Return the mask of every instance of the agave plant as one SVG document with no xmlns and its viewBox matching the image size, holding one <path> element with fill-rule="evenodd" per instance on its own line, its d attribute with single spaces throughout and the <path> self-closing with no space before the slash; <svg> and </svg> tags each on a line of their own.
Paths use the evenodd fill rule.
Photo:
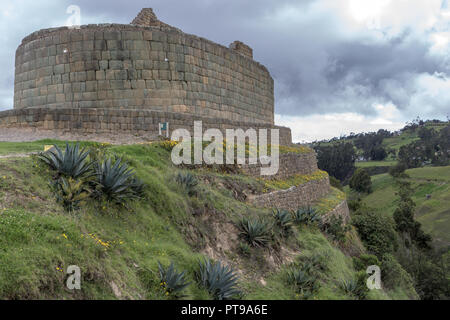
<svg viewBox="0 0 450 320">
<path fill-rule="evenodd" d="M 271 239 L 271 235 L 270 228 L 269 224 L 265 221 L 261 219 L 251 218 L 245 217 L 239 221 L 238 226 L 241 232 L 240 233 L 241 237 L 244 238 L 247 243 L 254 247 L 263 247 L 267 246 Z"/>
<path fill-rule="evenodd" d="M 61 176 L 57 181 L 55 181 L 52 185 L 57 201 L 60 202 L 67 211 L 74 211 L 79 209 L 81 204 L 90 196 L 90 191 L 86 187 L 82 180 L 75 180 L 71 178 L 67 179 Z"/>
<path fill-rule="evenodd" d="M 195 195 L 195 188 L 198 184 L 198 180 L 191 173 L 187 173 L 185 174 L 179 173 L 176 177 L 176 181 L 181 185 L 187 190 L 189 196 L 191 196 Z"/>
<path fill-rule="evenodd" d="M 310 274 L 309 270 L 293 268 L 287 272 L 287 280 L 288 284 L 293 285 L 297 292 L 301 293 L 305 297 L 307 297 L 313 293 L 318 289 L 317 278 Z"/>
<path fill-rule="evenodd" d="M 80 150 L 78 142 L 75 146 L 67 144 L 64 152 L 56 145 L 51 149 L 45 152 L 39 154 L 38 158 L 45 162 L 47 164 L 61 176 L 69 177 L 75 179 L 91 176 L 93 163 L 86 160 L 89 154 L 89 152 L 84 149 Z"/>
<path fill-rule="evenodd" d="M 276 234 L 277 234 L 282 237 L 286 237 L 290 234 L 292 226 L 292 217 L 289 211 L 276 209 L 274 213 L 273 214 L 274 220 L 275 218 Z"/>
<path fill-rule="evenodd" d="M 186 281 L 186 276 L 185 272 L 178 272 L 175 268 L 173 262 L 167 267 L 162 266 L 158 260 L 158 266 L 160 277 L 161 283 L 161 287 L 163 287 L 167 295 L 171 296 L 175 298 L 180 298 L 184 296 L 181 292 L 191 283 Z"/>
<path fill-rule="evenodd" d="M 106 200 L 119 204 L 124 203 L 125 201 L 142 197 L 144 186 L 135 176 L 135 172 L 129 168 L 127 164 L 123 163 L 121 159 L 112 160 L 110 157 L 101 163 L 96 165 L 97 186 L 96 188 L 97 194 L 105 196 Z"/>
<path fill-rule="evenodd" d="M 320 216 L 316 209 L 312 207 L 307 207 L 303 208 L 299 208 L 296 212 L 295 210 L 293 217 L 296 224 L 304 224 L 308 225 L 320 222 Z"/>
<path fill-rule="evenodd" d="M 199 266 L 198 279 L 201 285 L 204 286 L 213 297 L 214 299 L 219 300 L 227 300 L 237 296 L 242 293 L 236 288 L 237 284 L 238 278 L 235 274 L 232 268 L 228 266 L 222 265 L 220 261 L 214 263 L 209 260 L 199 261 Z"/>
<path fill-rule="evenodd" d="M 292 223 L 292 219 L 291 214 L 288 212 L 289 211 L 276 209 L 273 215 L 277 224 L 279 224 L 283 229 L 287 229 L 291 227 Z"/>
<path fill-rule="evenodd" d="M 288 271 L 287 275 L 287 279 L 288 283 L 295 286 L 300 289 L 304 289 L 308 288 L 311 284 L 312 283 L 312 279 L 308 274 L 308 273 L 302 270 L 294 269 L 292 269 Z"/>
<path fill-rule="evenodd" d="M 346 294 L 353 295 L 358 295 L 358 286 L 356 281 L 352 279 L 348 280 L 344 280 L 340 283 L 340 287 Z"/>
</svg>

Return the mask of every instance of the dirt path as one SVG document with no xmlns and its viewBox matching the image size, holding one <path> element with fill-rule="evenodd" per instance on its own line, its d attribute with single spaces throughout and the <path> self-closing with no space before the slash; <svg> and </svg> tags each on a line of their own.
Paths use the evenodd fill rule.
<svg viewBox="0 0 450 320">
<path fill-rule="evenodd" d="M 102 143 L 119 144 L 130 144 L 158 140 L 157 136 L 151 134 L 145 135 L 140 135 L 127 133 L 107 134 L 78 134 L 70 131 L 50 130 L 41 130 L 30 128 L 0 128 L 0 142 L 28 142 L 45 139 L 53 139 L 71 141 L 93 141 Z"/>
<path fill-rule="evenodd" d="M 15 158 L 23 158 L 28 157 L 34 154 L 38 154 L 35 152 L 31 152 L 33 153 L 24 153 L 14 154 L 0 155 L 0 159 Z"/>
</svg>

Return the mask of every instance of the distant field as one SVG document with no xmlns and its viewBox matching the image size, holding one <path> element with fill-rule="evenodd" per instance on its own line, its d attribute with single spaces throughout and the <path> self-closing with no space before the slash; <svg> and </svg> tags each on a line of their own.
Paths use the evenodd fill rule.
<svg viewBox="0 0 450 320">
<path fill-rule="evenodd" d="M 412 184 L 415 191 L 412 198 L 417 203 L 416 214 L 417 220 L 422 223 L 425 231 L 431 233 L 435 241 L 437 246 L 450 246 L 450 166 L 445 167 L 430 167 L 411 169 L 406 171 L 410 178 L 408 179 Z M 363 199 L 366 204 L 385 214 L 392 215 L 398 203 L 398 198 L 396 195 L 397 189 L 394 184 L 394 180 L 389 174 L 380 174 L 372 177 L 373 186 L 374 192 Z M 431 195 L 431 199 L 426 199 L 427 194 Z"/>
<path fill-rule="evenodd" d="M 382 144 L 384 147 L 394 149 L 398 151 L 401 147 L 409 144 L 419 139 L 416 134 L 406 133 L 401 134 L 403 135 L 387 138 L 384 139 Z"/>
<path fill-rule="evenodd" d="M 397 161 L 362 161 L 360 162 L 356 162 L 355 165 L 357 167 L 363 168 L 370 167 L 391 166 L 395 166 L 397 163 Z"/>
</svg>

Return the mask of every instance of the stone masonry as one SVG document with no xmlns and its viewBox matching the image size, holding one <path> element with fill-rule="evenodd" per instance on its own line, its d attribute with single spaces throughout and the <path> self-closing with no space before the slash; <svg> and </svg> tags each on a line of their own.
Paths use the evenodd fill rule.
<svg viewBox="0 0 450 320">
<path fill-rule="evenodd" d="M 289 210 L 296 210 L 301 207 L 312 204 L 315 201 L 326 196 L 330 191 L 329 177 L 319 180 L 313 180 L 298 186 L 294 186 L 288 189 L 275 191 L 268 193 L 255 196 L 248 200 L 257 207 L 274 208 Z"/>
<path fill-rule="evenodd" d="M 292 153 L 279 154 L 279 169 L 276 175 L 269 177 L 272 179 L 279 179 L 283 180 L 289 177 L 297 174 L 302 175 L 310 175 L 318 170 L 316 157 L 315 153 L 312 149 L 311 152 L 301 153 L 302 154 Z M 261 164 L 257 163 L 259 164 L 254 165 L 250 165 L 246 164 L 241 167 L 242 171 L 247 174 L 256 177 L 260 176 Z M 286 142 L 284 138 L 280 138 L 282 142 Z M 280 134 L 280 137 L 284 136 L 284 134 Z"/>
<path fill-rule="evenodd" d="M 170 131 L 180 128 L 187 129 L 193 134 L 194 121 L 203 121 L 203 129 L 216 128 L 225 133 L 225 129 L 279 129 L 281 145 L 290 145 L 292 141 L 290 128 L 274 126 L 274 82 L 268 70 L 261 64 L 253 60 L 253 50 L 242 42 L 236 41 L 226 47 L 200 37 L 184 33 L 180 30 L 158 20 L 152 9 L 143 9 L 130 25 L 114 24 L 86 25 L 78 28 L 64 27 L 40 30 L 24 38 L 16 52 L 15 67 L 14 109 L 0 112 L 0 133 L 10 130 L 5 136 L 9 136 L 19 129 L 39 137 L 44 133 L 61 133 L 61 137 L 71 135 L 105 137 L 110 135 L 136 137 L 144 141 L 159 139 L 159 124 L 168 122 Z M 309 182 L 295 187 L 253 197 L 252 201 L 256 206 L 295 209 L 325 196 L 331 189 L 327 178 Z M 311 174 L 317 170 L 315 152 L 300 154 L 280 154 L 280 170 L 274 179 L 286 179 L 295 174 Z M 260 166 L 243 166 L 244 172 L 251 175 L 260 175 Z M 345 202 L 336 209 L 339 214 L 349 211 Z"/>
<path fill-rule="evenodd" d="M 193 114 L 169 112 L 154 110 L 142 110 L 83 108 L 27 108 L 23 109 L 3 111 L 0 115 L 0 128 L 29 128 L 41 131 L 57 131 L 63 136 L 67 134 L 77 133 L 81 135 L 86 134 L 110 135 L 117 134 L 130 134 L 139 136 L 148 140 L 157 140 L 159 133 L 159 123 L 169 122 L 171 131 L 182 128 L 187 129 L 193 136 L 194 128 L 194 121 L 202 120 L 203 131 L 214 127 L 224 132 L 228 129 L 240 128 L 244 130 L 251 129 L 267 129 L 266 125 L 206 117 L 199 117 Z M 291 132 L 288 128 L 280 127 L 273 127 L 279 130 L 280 144 L 288 145 L 292 142 Z"/>
<path fill-rule="evenodd" d="M 200 116 L 270 125 L 274 124 L 274 111 L 273 80 L 266 68 L 252 59 L 248 54 L 242 54 L 243 50 L 248 51 L 243 44 L 235 45 L 236 51 L 199 37 L 186 34 L 177 29 L 159 22 L 151 10 L 143 10 L 131 25 L 108 24 L 83 26 L 79 29 L 59 28 L 42 30 L 34 33 L 24 39 L 16 52 L 14 105 L 15 109 L 43 107 L 58 108 L 86 108 L 152 110 L 194 114 Z"/>
</svg>

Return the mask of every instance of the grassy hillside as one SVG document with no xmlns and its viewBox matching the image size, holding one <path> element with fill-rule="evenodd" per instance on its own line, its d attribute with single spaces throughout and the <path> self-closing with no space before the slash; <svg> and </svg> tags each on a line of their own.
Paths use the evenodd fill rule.
<svg viewBox="0 0 450 320">
<path fill-rule="evenodd" d="M 392 167 L 397 164 L 397 157 L 393 154 L 397 154 L 401 147 L 408 145 L 416 141 L 420 140 L 419 134 L 419 128 L 411 129 L 411 127 L 406 126 L 402 131 L 390 137 L 384 138 L 381 144 L 381 146 L 387 151 L 393 150 L 395 152 L 388 154 L 387 158 L 383 161 L 357 161 L 354 166 L 364 168 L 369 172 L 370 175 L 374 175 L 386 172 Z M 355 136 L 347 136 L 349 137 L 335 138 L 329 141 L 322 141 L 312 144 L 319 146 L 330 146 L 334 144 L 343 142 L 348 143 L 352 143 L 354 146 L 357 139 Z M 450 124 L 447 122 L 437 123 L 430 121 L 426 121 L 423 126 L 429 129 L 432 129 L 438 132 Z M 364 154 L 362 149 L 355 148 L 355 151 L 358 156 L 362 156 Z"/>
<path fill-rule="evenodd" d="M 425 231 L 432 234 L 437 245 L 441 247 L 450 245 L 450 235 L 448 231 L 450 227 L 450 166 L 445 167 L 426 167 L 407 170 L 406 173 L 411 177 L 406 180 L 411 182 L 415 191 L 412 198 L 417 203 L 416 216 L 417 220 L 422 223 Z M 396 188 L 394 184 L 394 179 L 388 174 L 380 174 L 372 177 L 373 189 L 373 193 L 363 198 L 363 201 L 368 205 L 385 214 L 392 215 L 398 203 L 398 198 L 396 195 Z M 427 199 L 426 195 L 431 195 L 431 199 Z"/>
<path fill-rule="evenodd" d="M 383 146 L 388 149 L 393 149 L 397 151 L 402 147 L 420 139 L 418 135 L 418 130 L 404 130 L 397 136 L 386 138 L 383 141 Z M 429 129 L 433 129 L 438 132 L 450 123 L 434 123 L 430 121 L 426 121 L 424 126 Z"/>
<path fill-rule="evenodd" d="M 161 288 L 157 264 L 159 260 L 164 265 L 174 262 L 177 269 L 186 271 L 188 280 L 192 282 L 185 291 L 187 299 L 211 299 L 210 294 L 196 282 L 195 273 L 199 260 L 208 256 L 234 267 L 239 277 L 239 286 L 245 299 L 354 299 L 355 295 L 342 289 L 341 283 L 356 279 L 357 273 L 353 265 L 351 256 L 364 251 L 353 230 L 349 232 L 344 243 L 338 243 L 315 227 L 295 227 L 289 237 L 280 240 L 269 249 L 247 248 L 243 250 L 236 224 L 242 216 L 271 217 L 272 211 L 254 208 L 244 201 L 246 192 L 254 192 L 266 188 L 261 180 L 237 174 L 229 174 L 210 169 L 189 170 L 199 180 L 194 197 L 175 181 L 176 174 L 189 171 L 173 167 L 170 161 L 170 152 L 160 144 L 119 146 L 110 146 L 93 143 L 82 144 L 120 157 L 129 163 L 147 186 L 144 199 L 130 203 L 125 208 L 89 200 L 80 210 L 68 214 L 57 201 L 48 184 L 54 173 L 34 157 L 0 158 L 0 299 L 171 299 Z M 318 290 L 308 297 L 302 295 L 286 280 L 288 268 L 305 263 L 309 259 L 320 260 L 320 268 L 315 275 L 319 284 Z M 47 140 L 30 143 L 0 143 L 0 154 L 22 153 L 42 150 L 43 146 L 56 142 Z M 370 291 L 368 299 L 416 298 L 416 294 L 407 288 L 398 288 L 388 291 Z M 66 271 L 69 265 L 78 265 L 82 271 L 81 291 L 71 291 L 65 287 Z M 335 188 L 329 196 L 318 201 L 316 207 L 324 214 L 345 197 Z"/>
</svg>

